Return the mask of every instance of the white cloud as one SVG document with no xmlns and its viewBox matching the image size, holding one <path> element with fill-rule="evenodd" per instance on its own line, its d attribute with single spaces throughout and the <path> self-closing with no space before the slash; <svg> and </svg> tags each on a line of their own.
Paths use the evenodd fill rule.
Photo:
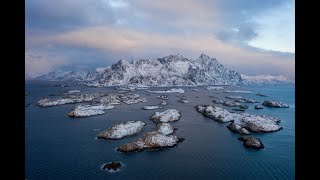
<svg viewBox="0 0 320 180">
<path fill-rule="evenodd" d="M 268 51 L 256 51 L 237 46 L 234 44 L 224 42 L 213 36 L 204 34 L 202 35 L 166 35 L 154 33 L 145 33 L 128 29 L 122 29 L 100 26 L 95 27 L 89 27 L 55 35 L 33 38 L 33 43 L 65 45 L 80 48 L 99 49 L 106 52 L 111 52 L 121 58 L 126 54 L 128 54 L 136 58 L 145 57 L 152 57 L 163 56 L 174 53 L 179 53 L 185 56 L 194 58 L 198 56 L 202 53 L 205 53 L 213 57 L 217 57 L 223 64 L 229 65 L 234 67 L 239 66 L 245 66 L 248 68 L 254 68 L 257 70 L 270 70 L 275 69 L 290 75 L 290 77 L 294 77 L 294 59 L 276 56 Z"/>
<path fill-rule="evenodd" d="M 63 59 L 55 57 L 50 57 L 46 55 L 39 53 L 38 53 L 27 51 L 25 54 L 25 71 L 28 76 L 32 78 L 36 77 L 54 70 L 57 68 L 68 64 L 68 62 Z"/>
</svg>

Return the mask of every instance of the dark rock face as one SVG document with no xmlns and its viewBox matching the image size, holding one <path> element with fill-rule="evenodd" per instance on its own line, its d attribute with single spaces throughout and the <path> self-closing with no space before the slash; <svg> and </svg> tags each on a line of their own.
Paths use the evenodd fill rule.
<svg viewBox="0 0 320 180">
<path fill-rule="evenodd" d="M 262 105 L 270 107 L 283 108 L 289 108 L 289 105 L 285 104 L 281 102 L 277 102 L 272 100 L 268 101 L 264 101 L 262 104 Z"/>
<path fill-rule="evenodd" d="M 260 140 L 261 139 L 259 139 L 255 137 L 249 137 L 245 136 L 247 137 L 240 137 L 237 139 L 244 142 L 243 144 L 246 148 L 259 149 L 264 149 L 264 146 Z"/>
<path fill-rule="evenodd" d="M 257 105 L 256 104 L 255 109 L 263 109 L 263 107 L 259 105 Z"/>
<path fill-rule="evenodd" d="M 251 133 L 245 128 L 241 127 L 241 126 L 236 124 L 233 122 L 227 126 L 228 129 L 232 131 L 237 133 L 242 134 L 250 135 Z"/>
<path fill-rule="evenodd" d="M 257 93 L 256 95 L 263 97 L 268 97 L 268 96 L 261 93 Z"/>
<path fill-rule="evenodd" d="M 128 142 L 130 143 L 127 143 L 119 147 L 117 150 L 121 152 L 131 152 L 138 151 L 140 148 L 137 144 L 133 142 Z"/>
<path fill-rule="evenodd" d="M 103 170 L 107 170 L 105 169 L 110 170 L 117 170 L 123 165 L 119 162 L 111 162 L 104 164 L 102 168 Z"/>
<path fill-rule="evenodd" d="M 240 105 L 239 108 L 244 109 L 248 109 L 250 107 L 246 105 Z"/>
<path fill-rule="evenodd" d="M 231 109 L 234 111 L 239 111 L 244 112 L 246 110 L 244 109 Z"/>
</svg>

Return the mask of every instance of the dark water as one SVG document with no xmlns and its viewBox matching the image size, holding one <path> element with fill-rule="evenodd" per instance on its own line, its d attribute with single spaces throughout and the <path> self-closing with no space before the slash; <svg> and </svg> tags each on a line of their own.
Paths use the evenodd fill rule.
<svg viewBox="0 0 320 180">
<path fill-rule="evenodd" d="M 186 104 L 176 102 L 178 93 L 169 94 L 168 106 L 161 110 L 141 110 L 142 106 L 158 104 L 160 100 L 155 98 L 158 94 L 148 93 L 142 90 L 134 92 L 146 97 L 149 102 L 131 105 L 118 105 L 114 110 L 108 110 L 106 114 L 102 115 L 76 119 L 67 117 L 66 113 L 73 108 L 75 104 L 43 108 L 36 106 L 35 102 L 44 97 L 55 98 L 59 97 L 50 95 L 77 89 L 83 92 L 116 92 L 110 88 L 97 88 L 81 87 L 77 85 L 71 85 L 67 87 L 54 87 L 55 82 L 26 82 L 26 103 L 34 103 L 25 108 L 26 115 L 25 122 L 25 175 L 27 179 L 183 179 L 294 179 L 295 129 L 294 86 L 260 87 L 227 87 L 225 90 L 248 90 L 254 92 L 261 92 L 271 97 L 261 97 L 253 94 L 226 93 L 222 90 L 209 91 L 202 87 L 197 87 L 200 91 L 189 91 L 184 94 L 190 102 Z M 254 134 L 265 144 L 265 149 L 258 151 L 244 148 L 241 141 L 237 140 L 239 135 L 231 132 L 225 127 L 229 124 L 219 123 L 203 116 L 195 111 L 194 106 L 198 104 L 213 104 L 210 95 L 223 97 L 229 95 L 236 95 L 263 100 L 272 99 L 284 102 L 290 105 L 290 109 L 282 108 L 278 109 L 266 108 L 262 110 L 254 110 L 254 104 L 249 104 L 248 113 L 270 115 L 281 119 L 282 131 L 264 134 Z M 121 153 L 114 150 L 120 145 L 133 140 L 141 136 L 146 132 L 155 130 L 157 126 L 148 119 L 155 111 L 161 111 L 174 107 L 182 113 L 182 118 L 178 121 L 170 124 L 179 129 L 174 133 L 179 137 L 185 137 L 185 141 L 175 147 L 157 151 L 151 150 L 127 154 Z M 95 139 L 96 135 L 102 130 L 116 123 L 124 122 L 129 120 L 138 120 L 148 123 L 144 132 L 136 136 L 116 141 L 100 140 Z M 102 164 L 111 161 L 121 161 L 125 166 L 118 172 L 110 172 L 101 170 Z M 182 88 L 189 90 L 194 88 Z"/>
</svg>

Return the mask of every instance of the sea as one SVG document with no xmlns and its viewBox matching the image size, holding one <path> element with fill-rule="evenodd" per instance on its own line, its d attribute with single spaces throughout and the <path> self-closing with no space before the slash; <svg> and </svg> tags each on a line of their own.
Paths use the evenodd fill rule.
<svg viewBox="0 0 320 180">
<path fill-rule="evenodd" d="M 129 105 L 122 104 L 102 115 L 78 118 L 70 118 L 66 114 L 79 104 L 71 104 L 49 107 L 40 107 L 35 103 L 42 98 L 60 98 L 70 90 L 79 90 L 83 93 L 91 93 L 100 92 L 104 93 L 120 91 L 115 87 L 104 87 L 100 88 L 90 87 L 72 82 L 26 81 L 25 88 L 25 179 L 35 180 L 40 179 L 64 180 L 71 179 L 75 180 L 104 179 L 218 179 L 295 179 L 295 85 L 225 86 L 223 90 L 206 90 L 207 86 L 189 87 L 174 87 L 184 89 L 186 93 L 168 93 L 168 104 L 163 109 L 151 110 L 142 110 L 141 108 L 147 105 L 156 105 L 162 101 L 156 97 L 161 94 L 147 92 L 146 90 L 137 90 L 133 92 L 147 99 L 147 102 Z M 224 96 L 239 96 L 256 99 L 261 101 L 268 100 L 275 100 L 288 104 L 290 108 L 273 108 L 265 107 L 261 110 L 254 109 L 255 103 L 242 103 L 249 106 L 246 112 L 252 114 L 271 116 L 281 119 L 282 130 L 270 133 L 255 133 L 251 135 L 259 138 L 266 148 L 262 150 L 246 149 L 238 139 L 241 135 L 230 131 L 227 127 L 228 123 L 221 123 L 208 118 L 197 112 L 194 107 L 199 104 L 204 104 L 220 106 L 231 112 L 233 108 L 215 104 L 211 101 L 217 97 L 227 100 Z M 167 109 L 177 109 L 182 115 L 179 121 L 170 123 L 176 128 L 175 135 L 186 140 L 174 147 L 158 150 L 145 150 L 140 152 L 126 153 L 118 152 L 115 148 L 141 137 L 144 133 L 156 130 L 156 125 L 149 119 L 154 112 L 160 112 Z M 97 134 L 117 123 L 125 122 L 131 120 L 139 120 L 146 123 L 145 130 L 137 135 L 119 140 L 102 140 L 96 138 Z M 124 165 L 119 170 L 112 172 L 102 169 L 103 163 L 118 161 Z M 185 104 L 177 102 L 179 96 L 184 95 L 190 102 Z M 251 91 L 251 93 L 226 93 L 227 90 Z M 150 90 L 162 90 L 171 89 L 168 87 L 150 88 Z M 268 95 L 268 97 L 257 96 L 256 92 Z"/>
</svg>

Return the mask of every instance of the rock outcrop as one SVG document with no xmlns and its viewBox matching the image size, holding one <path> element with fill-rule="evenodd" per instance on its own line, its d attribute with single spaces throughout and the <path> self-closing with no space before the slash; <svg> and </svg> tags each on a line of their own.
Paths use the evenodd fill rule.
<svg viewBox="0 0 320 180">
<path fill-rule="evenodd" d="M 139 133 L 143 131 L 145 125 L 147 125 L 143 122 L 139 121 L 128 121 L 124 123 L 117 124 L 105 130 L 98 134 L 97 138 L 100 139 L 110 139 L 114 140 L 121 139 L 125 137 L 134 135 Z"/>
</svg>

